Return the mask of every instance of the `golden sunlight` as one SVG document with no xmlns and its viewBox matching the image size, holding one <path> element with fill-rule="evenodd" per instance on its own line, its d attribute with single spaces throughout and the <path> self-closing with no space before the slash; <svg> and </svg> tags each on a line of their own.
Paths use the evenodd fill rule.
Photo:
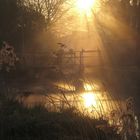
<svg viewBox="0 0 140 140">
<path fill-rule="evenodd" d="M 77 0 L 76 5 L 77 9 L 80 11 L 82 11 L 87 12 L 93 8 L 96 2 L 96 0 Z"/>
<path fill-rule="evenodd" d="M 84 102 L 85 107 L 88 107 L 86 108 L 93 106 L 95 107 L 97 105 L 96 101 L 96 97 L 95 97 L 94 93 L 90 92 L 88 93 L 86 93 L 82 94 L 82 95 Z"/>
<path fill-rule="evenodd" d="M 87 83 L 84 83 L 84 87 L 85 91 L 90 91 L 94 90 L 94 86 Z"/>
</svg>

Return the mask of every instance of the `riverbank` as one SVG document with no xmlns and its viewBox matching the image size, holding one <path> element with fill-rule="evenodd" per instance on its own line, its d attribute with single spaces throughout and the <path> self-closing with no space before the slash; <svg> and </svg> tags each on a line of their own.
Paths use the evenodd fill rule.
<svg viewBox="0 0 140 140">
<path fill-rule="evenodd" d="M 5 140 L 47 140 L 94 140 L 112 140 L 118 137 L 116 134 L 115 129 L 108 126 L 108 124 L 105 120 L 99 119 L 92 119 L 88 117 L 82 115 L 79 111 L 74 108 L 69 108 L 60 112 L 50 112 L 45 108 L 41 106 L 36 106 L 32 108 L 29 109 L 22 106 L 22 104 L 21 104 L 16 101 L 7 99 L 6 97 L 1 97 L 0 111 L 1 109 L 0 118 L 0 139 Z"/>
</svg>

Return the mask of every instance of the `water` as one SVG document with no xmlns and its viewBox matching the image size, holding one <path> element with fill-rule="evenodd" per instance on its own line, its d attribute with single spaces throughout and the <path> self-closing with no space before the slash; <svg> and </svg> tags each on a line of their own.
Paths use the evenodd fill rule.
<svg viewBox="0 0 140 140">
<path fill-rule="evenodd" d="M 108 122 L 109 126 L 113 126 L 116 130 L 119 135 L 120 133 L 122 137 L 126 137 L 126 134 L 131 130 L 138 139 L 139 135 L 139 125 L 137 116 L 135 116 L 134 112 L 129 112 L 126 108 L 126 102 L 118 98 L 118 99 L 114 98 L 109 92 L 103 90 L 99 85 L 87 83 L 85 81 L 84 86 L 85 91 L 83 92 L 77 92 L 75 91 L 75 87 L 71 84 L 67 84 L 64 82 L 57 82 L 59 83 L 54 83 L 64 92 L 60 92 L 60 90 L 57 94 L 51 93 L 47 94 L 47 92 L 42 94 L 37 93 L 36 89 L 36 94 L 32 94 L 25 96 L 17 96 L 17 100 L 22 103 L 25 107 L 31 108 L 38 105 L 43 105 L 49 111 L 61 112 L 68 108 L 75 108 L 78 112 L 84 116 L 87 116 L 92 118 L 105 120 Z M 132 125 L 134 129 L 135 128 L 134 130 L 130 129 L 131 127 Z M 134 121 L 131 120 L 131 118 L 134 118 Z M 106 126 L 102 126 L 105 127 L 106 129 Z"/>
<path fill-rule="evenodd" d="M 88 83 L 84 83 L 84 87 L 85 91 L 83 92 L 77 92 L 75 91 L 75 87 L 70 84 L 62 83 L 64 82 L 58 82 L 60 83 L 55 83 L 57 86 L 64 90 L 63 92 L 57 93 L 58 94 L 51 93 L 47 94 L 31 94 L 27 96 L 21 96 L 21 95 L 17 97 L 18 101 L 23 103 L 23 105 L 29 108 L 31 108 L 37 105 L 42 105 L 48 109 L 50 111 L 60 111 L 69 108 L 75 108 L 81 113 L 84 115 L 87 115 L 96 118 L 102 117 L 107 118 L 109 118 L 112 111 L 120 111 L 120 109 L 122 106 L 122 101 L 120 100 L 114 99 L 108 92 L 101 90 L 99 86 L 95 84 L 93 85 Z M 64 91 L 68 91 L 65 93 Z"/>
</svg>

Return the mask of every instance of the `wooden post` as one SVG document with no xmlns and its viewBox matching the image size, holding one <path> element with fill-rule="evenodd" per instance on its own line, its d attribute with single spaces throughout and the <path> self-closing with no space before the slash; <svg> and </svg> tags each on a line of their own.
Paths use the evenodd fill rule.
<svg viewBox="0 0 140 140">
<path fill-rule="evenodd" d="M 82 51 L 80 53 L 80 68 L 79 72 L 80 70 L 80 75 L 83 75 L 84 71 L 84 55 L 83 57 L 84 50 L 82 48 Z"/>
</svg>

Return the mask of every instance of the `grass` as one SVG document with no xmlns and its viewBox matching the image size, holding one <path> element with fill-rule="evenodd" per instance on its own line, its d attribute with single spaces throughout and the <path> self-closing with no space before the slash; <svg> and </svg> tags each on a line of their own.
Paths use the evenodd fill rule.
<svg viewBox="0 0 140 140">
<path fill-rule="evenodd" d="M 91 118 L 83 116 L 74 108 L 70 108 L 63 110 L 60 112 L 49 112 L 48 110 L 41 106 L 36 106 L 32 108 L 29 109 L 22 106 L 23 105 L 15 101 L 7 98 L 1 95 L 0 100 L 0 139 L 3 140 L 112 140 L 117 136 L 115 132 L 114 132 L 112 128 L 108 131 L 105 131 L 96 127 L 98 124 L 102 124 L 106 125 L 107 123 L 106 121 L 100 120 L 91 119 Z"/>
</svg>

